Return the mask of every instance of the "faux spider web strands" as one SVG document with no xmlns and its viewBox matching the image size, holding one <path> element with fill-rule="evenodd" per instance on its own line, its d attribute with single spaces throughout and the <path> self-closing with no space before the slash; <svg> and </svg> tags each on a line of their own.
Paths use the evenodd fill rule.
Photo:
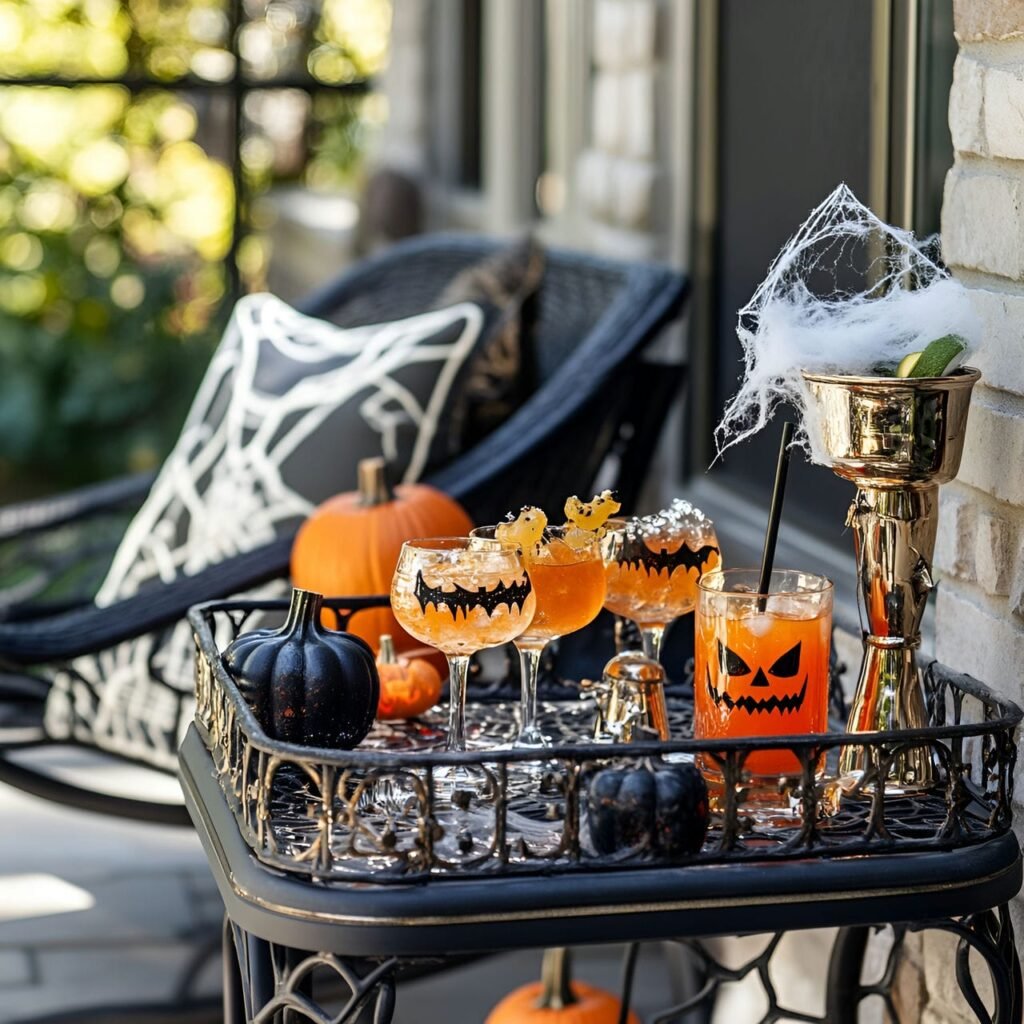
<svg viewBox="0 0 1024 1024">
<path fill-rule="evenodd" d="M 790 403 L 799 413 L 794 443 L 806 450 L 812 462 L 826 463 L 811 404 L 800 371 L 868 375 L 876 364 L 896 365 L 906 354 L 924 349 L 929 342 L 947 334 L 959 334 L 972 348 L 980 342 L 981 328 L 966 291 L 933 257 L 934 243 L 884 223 L 859 201 L 846 184 L 841 184 L 811 214 L 779 254 L 748 304 L 738 312 L 737 333 L 743 350 L 744 373 L 739 390 L 728 404 L 714 434 L 718 455 L 764 428 L 780 403 Z M 849 281 L 860 282 L 859 290 L 849 288 Z"/>
</svg>

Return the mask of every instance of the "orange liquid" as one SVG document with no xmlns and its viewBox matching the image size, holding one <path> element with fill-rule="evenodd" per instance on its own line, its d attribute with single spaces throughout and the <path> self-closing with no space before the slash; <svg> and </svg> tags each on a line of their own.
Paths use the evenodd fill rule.
<svg viewBox="0 0 1024 1024">
<path fill-rule="evenodd" d="M 605 595 L 605 575 L 603 563 L 597 552 L 576 552 L 557 539 L 546 544 L 540 557 L 530 558 L 526 563 L 536 598 L 536 610 L 532 621 L 521 639 L 546 642 L 579 630 L 594 620 L 603 606 Z"/>
<path fill-rule="evenodd" d="M 827 731 L 831 615 L 826 613 L 813 618 L 787 617 L 770 611 L 766 614 L 735 617 L 699 613 L 696 628 L 695 661 L 695 736 L 701 739 L 762 737 Z M 786 750 L 756 752 L 748 757 L 744 767 L 753 774 L 791 775 L 800 771 L 798 758 Z M 714 765 L 702 759 L 702 768 L 716 774 Z M 799 643 L 799 653 L 792 653 Z"/>
<path fill-rule="evenodd" d="M 482 649 L 501 645 L 515 639 L 530 623 L 537 605 L 534 593 L 528 595 L 522 605 L 499 604 L 491 611 L 481 607 L 455 612 L 444 604 L 439 607 L 430 602 L 423 609 L 414 593 L 414 579 L 405 580 L 399 573 L 393 582 L 391 598 L 392 609 L 399 622 L 409 634 L 449 655 L 470 654 Z M 456 584 L 476 590 L 479 586 L 492 591 L 501 581 L 508 585 L 519 582 L 524 577 L 489 573 L 468 577 L 466 573 L 447 574 L 424 570 L 426 585 L 454 591 Z"/>
<path fill-rule="evenodd" d="M 610 562 L 605 569 L 607 589 L 605 607 L 614 614 L 631 619 L 640 625 L 666 625 L 679 617 L 692 611 L 696 604 L 701 570 L 679 566 L 670 572 L 667 568 L 655 573 L 642 567 Z M 703 572 L 711 572 L 721 564 L 720 555 L 714 554 L 709 557 Z M 680 544 L 670 545 L 664 546 L 669 552 L 678 550 Z"/>
</svg>

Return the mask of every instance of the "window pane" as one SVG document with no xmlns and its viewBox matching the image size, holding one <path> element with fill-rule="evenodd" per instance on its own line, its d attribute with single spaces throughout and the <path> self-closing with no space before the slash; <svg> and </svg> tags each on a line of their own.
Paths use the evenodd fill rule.
<svg viewBox="0 0 1024 1024">
<path fill-rule="evenodd" d="M 391 0 L 321 0 L 319 19 L 314 32 L 317 45 L 311 49 L 308 61 L 309 72 L 319 81 L 326 84 L 339 84 L 372 77 L 380 73 L 386 64 L 391 23 Z"/>
<path fill-rule="evenodd" d="M 321 281 L 338 273 L 346 256 L 353 254 L 359 218 L 359 198 L 366 171 L 366 157 L 386 115 L 386 105 L 381 95 L 352 96 L 324 89 L 310 95 L 298 89 L 252 91 L 244 102 L 244 135 L 241 152 L 247 191 L 252 198 L 247 215 L 253 231 L 239 255 L 242 275 L 246 288 L 270 288 L 289 300 L 296 300 Z"/>
<path fill-rule="evenodd" d="M 131 34 L 128 40 L 129 63 L 131 72 L 168 81 L 190 74 L 209 81 L 226 81 L 234 72 L 235 62 L 230 50 L 231 30 L 229 0 L 129 0 L 124 4 L 130 16 Z"/>
<path fill-rule="evenodd" d="M 0 61 L 6 77 L 59 76 L 71 79 L 108 78 L 131 74 L 169 81 L 191 74 L 205 80 L 220 81 L 231 77 L 235 62 L 229 51 L 230 29 L 227 0 L 47 0 L 0 0 Z"/>
<path fill-rule="evenodd" d="M 71 483 L 153 465 L 169 446 L 210 351 L 225 285 L 224 260 L 230 248 L 234 197 L 230 172 L 196 143 L 200 113 L 186 98 L 159 90 L 134 97 L 121 87 L 85 86 L 75 88 L 9 87 L 0 89 L 0 476 L 54 476 Z"/>
</svg>

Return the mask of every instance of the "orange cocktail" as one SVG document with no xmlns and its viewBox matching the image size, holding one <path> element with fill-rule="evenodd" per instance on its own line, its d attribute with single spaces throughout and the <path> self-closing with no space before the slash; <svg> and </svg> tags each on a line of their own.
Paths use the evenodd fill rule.
<svg viewBox="0 0 1024 1024">
<path fill-rule="evenodd" d="M 603 546 L 607 588 L 605 607 L 614 614 L 633 620 L 640 629 L 646 655 L 658 661 L 664 631 L 671 622 L 693 610 L 697 602 L 698 582 L 702 574 L 717 569 L 721 564 L 720 550 L 712 521 L 687 502 L 674 501 L 668 510 L 652 516 L 629 520 L 611 520 Z"/>
<path fill-rule="evenodd" d="M 542 646 L 548 642 L 581 629 L 595 619 L 604 604 L 606 588 L 604 567 L 596 541 L 582 549 L 572 549 L 555 534 L 547 543 L 531 552 L 524 553 L 524 561 L 534 587 L 536 609 L 532 622 L 515 642 L 518 647 L 537 642 Z M 549 528 L 545 532 L 550 535 L 561 528 Z"/>
<path fill-rule="evenodd" d="M 767 600 L 757 596 L 759 571 L 740 569 L 711 573 L 701 580 L 695 627 L 694 736 L 701 739 L 729 739 L 826 732 L 828 727 L 829 667 L 832 609 L 832 583 L 823 577 L 787 570 L 774 571 Z M 770 786 L 776 794 L 778 776 L 799 774 L 799 759 L 789 750 L 767 750 L 748 755 L 744 768 L 754 776 L 770 776 Z M 719 773 L 707 757 L 700 761 L 710 782 Z"/>
<path fill-rule="evenodd" d="M 538 532 L 539 540 L 523 549 L 522 558 L 533 586 L 536 608 L 531 623 L 514 641 L 520 655 L 522 684 L 520 745 L 539 745 L 546 741 L 537 723 L 537 679 L 541 654 L 548 643 L 583 628 L 597 617 L 605 600 L 605 575 L 598 535 L 569 526 L 546 526 Z M 490 538 L 495 536 L 496 527 L 483 527 L 472 531 L 471 537 Z"/>
</svg>

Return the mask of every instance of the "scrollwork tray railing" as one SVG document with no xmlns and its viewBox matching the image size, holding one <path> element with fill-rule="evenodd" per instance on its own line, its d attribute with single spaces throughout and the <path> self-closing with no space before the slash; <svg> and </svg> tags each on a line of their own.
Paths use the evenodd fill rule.
<svg viewBox="0 0 1024 1024">
<path fill-rule="evenodd" d="M 669 699 L 673 741 L 624 744 L 596 743 L 588 739 L 594 711 L 586 698 L 543 703 L 543 725 L 556 742 L 542 754 L 505 747 L 515 732 L 515 706 L 499 694 L 469 702 L 468 722 L 484 748 L 458 754 L 443 751 L 443 715 L 435 714 L 409 725 L 380 724 L 356 751 L 318 749 L 277 742 L 263 732 L 222 664 L 221 651 L 238 633 L 284 615 L 284 600 L 215 602 L 195 607 L 189 615 L 196 637 L 196 724 L 243 837 L 262 864 L 328 884 L 332 881 L 390 883 L 509 874 L 597 871 L 694 862 L 715 863 L 945 849 L 982 842 L 1010 830 L 1017 733 L 1022 709 L 996 696 L 985 685 L 931 661 L 924 670 L 930 725 L 915 731 L 853 735 L 842 733 L 724 741 L 689 740 L 692 701 L 677 691 Z M 592 849 L 586 826 L 586 790 L 591 775 L 605 767 L 639 767 L 649 761 L 688 760 L 701 753 L 719 765 L 729 796 L 697 855 L 673 859 L 645 845 L 604 855 Z M 792 750 L 802 768 L 789 782 L 796 811 L 786 827 L 757 825 L 746 804 L 744 761 L 753 751 L 769 749 Z M 901 747 L 929 745 L 941 780 L 927 795 L 893 797 L 876 785 Z M 856 785 L 840 792 L 830 775 L 841 746 L 862 745 L 870 768 Z M 450 800 L 440 800 L 439 768 L 462 765 L 465 781 Z M 329 599 L 342 621 L 380 599 Z"/>
</svg>

